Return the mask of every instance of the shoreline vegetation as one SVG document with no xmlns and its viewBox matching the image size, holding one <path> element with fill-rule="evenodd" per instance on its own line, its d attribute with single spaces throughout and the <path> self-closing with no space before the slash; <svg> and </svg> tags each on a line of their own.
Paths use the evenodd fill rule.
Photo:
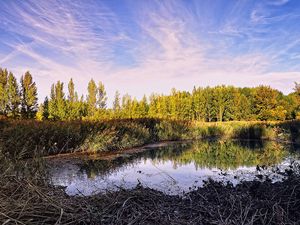
<svg viewBox="0 0 300 225">
<path fill-rule="evenodd" d="M 300 144 L 300 121 L 296 120 L 279 122 L 247 121 L 238 121 L 209 123 L 193 121 L 182 121 L 155 119 L 128 119 L 110 120 L 97 122 L 93 121 L 46 121 L 24 120 L 16 120 L 0 119 L 0 145 L 1 153 L 5 158 L 18 159 L 32 158 L 37 157 L 67 153 L 81 153 L 92 154 L 104 152 L 122 151 L 123 150 L 163 141 L 197 140 L 206 139 L 218 139 L 222 140 L 229 139 L 258 140 L 270 140 L 295 144 Z"/>
</svg>

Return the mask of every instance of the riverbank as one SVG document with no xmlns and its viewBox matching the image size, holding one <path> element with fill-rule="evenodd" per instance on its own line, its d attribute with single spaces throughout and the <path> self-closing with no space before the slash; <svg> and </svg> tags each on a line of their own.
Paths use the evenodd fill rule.
<svg viewBox="0 0 300 225">
<path fill-rule="evenodd" d="M 255 181 L 242 183 L 234 187 L 230 185 L 224 186 L 215 182 L 208 182 L 204 187 L 181 196 L 172 196 L 166 195 L 161 192 L 139 186 L 131 190 L 121 190 L 114 192 L 87 197 L 81 196 L 71 197 L 66 195 L 63 188 L 55 188 L 46 184 L 12 177 L 2 177 L 0 181 L 0 222 L 6 224 L 171 224 L 234 224 L 238 225 L 245 224 L 297 224 L 300 219 L 300 176 L 291 173 L 287 180 L 280 183 L 262 182 Z"/>
<path fill-rule="evenodd" d="M 208 123 L 189 121 L 182 121 L 151 119 L 141 119 L 111 120 L 98 122 L 82 121 L 74 121 L 70 122 L 54 121 L 14 120 L 8 120 L 2 119 L 0 122 L 0 147 L 1 153 L 11 158 L 18 159 L 52 155 L 67 153 L 82 152 L 92 154 L 101 152 L 118 151 L 161 141 L 187 140 L 190 139 L 238 139 L 273 140 L 291 143 L 300 143 L 300 121 L 266 122 L 260 122 L 256 121 L 248 122 L 242 121 L 224 122 L 220 123 L 216 122 Z"/>
</svg>

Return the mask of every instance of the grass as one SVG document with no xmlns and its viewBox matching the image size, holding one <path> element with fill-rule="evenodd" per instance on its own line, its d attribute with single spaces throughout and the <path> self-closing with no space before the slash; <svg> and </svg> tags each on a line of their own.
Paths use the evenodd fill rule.
<svg viewBox="0 0 300 225">
<path fill-rule="evenodd" d="M 215 182 L 208 182 L 204 187 L 181 196 L 168 196 L 161 192 L 138 186 L 131 190 L 122 190 L 115 192 L 109 192 L 88 197 L 81 196 L 71 197 L 67 196 L 62 188 L 56 188 L 42 184 L 38 185 L 34 182 L 13 177 L 3 177 L 0 181 L 0 223 L 5 224 L 102 224 L 166 224 L 170 225 L 181 224 L 229 224 L 236 225 L 247 224 L 252 225 L 271 224 L 298 224 L 300 216 L 300 177 L 292 175 L 282 183 L 261 182 L 244 182 L 234 187 L 230 185 L 224 186 Z"/>
<path fill-rule="evenodd" d="M 98 152 L 120 150 L 139 146 L 160 141 L 173 140 L 200 139 L 206 139 L 210 138 L 219 139 L 257 139 L 278 140 L 282 141 L 300 143 L 300 121 L 274 122 L 238 122 L 206 123 L 187 121 L 182 121 L 151 119 L 139 119 L 111 120 L 98 122 L 80 121 L 65 122 L 59 121 L 54 121 L 14 120 L 8 120 L 2 119 L 0 122 L 0 149 L 1 153 L 14 159 L 18 159 L 57 154 L 61 153 L 84 152 L 92 154 Z"/>
</svg>

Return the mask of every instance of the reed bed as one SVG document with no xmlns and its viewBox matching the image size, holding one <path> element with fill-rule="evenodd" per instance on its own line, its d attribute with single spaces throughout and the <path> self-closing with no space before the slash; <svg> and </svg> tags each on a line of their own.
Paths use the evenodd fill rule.
<svg viewBox="0 0 300 225">
<path fill-rule="evenodd" d="M 261 139 L 276 140 L 288 142 L 300 143 L 300 121 L 272 122 L 258 122 L 260 121 L 247 122 L 239 121 L 216 123 L 207 123 L 188 121 L 182 121 L 151 119 L 140 119 L 112 120 L 95 122 L 87 121 L 55 121 L 13 120 L 0 120 L 0 151 L 9 157 L 15 159 L 30 158 L 38 156 L 53 155 L 63 153 L 84 152 L 90 154 L 106 151 L 113 151 L 126 149 L 160 141 L 195 139 L 206 139 L 210 138 L 219 139 Z"/>
</svg>

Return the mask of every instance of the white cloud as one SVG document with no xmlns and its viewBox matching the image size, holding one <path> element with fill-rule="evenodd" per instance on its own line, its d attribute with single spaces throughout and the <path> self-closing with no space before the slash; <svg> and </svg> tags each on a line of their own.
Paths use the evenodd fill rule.
<svg viewBox="0 0 300 225">
<path fill-rule="evenodd" d="M 129 34 L 132 27 L 101 3 L 94 1 L 83 2 L 77 1 L 46 1 L 38 2 L 31 1 L 27 2 L 8 2 L 6 7 L 1 10 L 7 12 L 0 15 L 0 23 L 6 30 L 26 38 L 17 42 L 9 43 L 10 47 L 14 49 L 11 53 L 0 60 L 1 64 L 7 65 L 18 73 L 26 68 L 30 69 L 34 75 L 38 75 L 37 82 L 40 86 L 41 98 L 49 93 L 50 84 L 58 79 L 66 81 L 73 76 L 80 93 L 84 93 L 88 80 L 92 77 L 105 83 L 110 97 L 112 98 L 116 89 L 140 97 L 145 93 L 158 92 L 167 92 L 173 87 L 181 89 L 191 89 L 194 85 L 201 86 L 223 84 L 231 84 L 241 86 L 253 86 L 261 83 L 270 84 L 286 92 L 293 87 L 287 87 L 293 80 L 300 80 L 298 72 L 271 73 L 269 69 L 276 57 L 268 51 L 254 49 L 232 53 L 235 44 L 229 36 L 244 38 L 249 44 L 254 40 L 253 33 L 257 31 L 253 23 L 265 23 L 266 19 L 265 11 L 254 10 L 251 15 L 252 22 L 248 26 L 242 27 L 234 14 L 219 27 L 214 27 L 215 40 L 209 40 L 204 35 L 209 33 L 200 32 L 199 23 L 203 25 L 207 19 L 200 14 L 196 15 L 180 2 L 174 1 L 157 2 L 152 0 L 150 5 L 144 1 L 136 4 L 136 8 L 131 13 L 138 30 L 137 36 L 133 37 Z M 115 62 L 116 54 L 115 50 L 124 51 L 132 57 L 135 63 L 127 66 L 119 65 Z M 21 66 L 14 65 L 14 60 L 21 55 L 32 58 L 32 62 Z M 238 13 L 243 13 L 240 2 L 238 6 Z"/>
</svg>

